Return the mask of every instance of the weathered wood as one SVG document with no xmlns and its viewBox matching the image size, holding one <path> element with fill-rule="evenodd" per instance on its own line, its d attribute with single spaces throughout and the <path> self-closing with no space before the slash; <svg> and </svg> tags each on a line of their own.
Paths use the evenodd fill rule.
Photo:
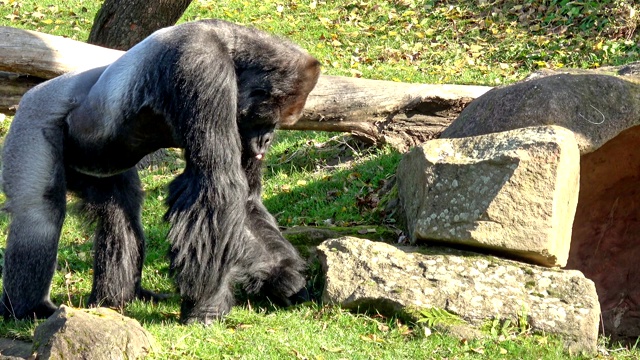
<svg viewBox="0 0 640 360">
<path fill-rule="evenodd" d="M 321 76 L 316 87 L 310 95 L 302 119 L 296 124 L 285 128 L 289 129 L 349 132 L 373 143 L 389 143 L 403 150 L 411 146 L 437 136 L 469 102 L 488 91 L 492 87 L 478 86 L 416 84 L 331 76 Z M 122 51 L 108 49 L 52 35 L 0 26 L 0 71 L 26 74 L 47 79 L 72 71 L 107 65 L 122 55 Z M 10 77 L 0 89 L 0 98 L 10 97 L 8 104 L 14 105 L 19 92 L 28 89 L 24 84 L 18 85 Z M 0 111 L 11 112 L 2 102 Z"/>
<path fill-rule="evenodd" d="M 121 56 L 123 52 L 100 47 L 69 39 L 37 32 L 7 27 L 0 27 L 0 71 L 4 71 L 30 75 L 47 79 L 72 71 L 93 68 L 109 64 Z"/>
<path fill-rule="evenodd" d="M 26 75 L 21 75 L 14 73 L 0 71 L 0 113 L 13 113 L 17 108 L 17 106 L 23 94 L 34 86 L 43 81 L 43 79 Z"/>
<path fill-rule="evenodd" d="M 438 135 L 459 113 L 469 102 L 488 91 L 491 87 L 479 86 L 416 84 L 331 76 L 321 76 L 315 88 L 310 95 L 302 119 L 288 128 L 304 130 L 345 131 L 375 143 L 389 143 L 401 149 L 430 139 Z"/>
</svg>

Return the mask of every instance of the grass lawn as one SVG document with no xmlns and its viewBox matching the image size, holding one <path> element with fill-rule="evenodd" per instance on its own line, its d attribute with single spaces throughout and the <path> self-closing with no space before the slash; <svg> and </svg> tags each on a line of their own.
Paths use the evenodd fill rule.
<svg viewBox="0 0 640 360">
<path fill-rule="evenodd" d="M 632 0 L 588 1 L 465 1 L 398 0 L 384 1 L 329 1 L 307 0 L 215 1 L 195 0 L 180 21 L 216 17 L 252 26 L 293 39 L 320 60 L 325 74 L 382 79 L 407 82 L 500 85 L 515 82 L 536 69 L 569 67 L 592 68 L 640 60 L 639 7 Z M 239 304 L 225 320 L 208 327 L 178 325 L 179 297 L 157 304 L 134 302 L 121 311 L 138 320 L 157 337 L 162 349 L 151 358 L 336 359 L 581 359 L 585 357 L 563 353 L 560 341 L 551 336 L 513 329 L 499 331 L 503 336 L 488 335 L 486 339 L 462 341 L 438 332 L 428 335 L 423 326 L 383 317 L 348 313 L 336 307 L 315 303 L 284 309 L 246 302 Z M 389 148 L 369 148 L 342 134 L 281 131 L 267 159 L 264 177 L 264 202 L 282 226 L 334 224 L 345 227 L 360 225 L 393 225 L 395 219 L 362 199 L 378 191 L 394 172 L 401 155 Z M 143 216 L 148 243 L 143 279 L 144 287 L 163 293 L 175 292 L 166 261 L 168 224 L 162 222 L 167 183 L 182 169 L 183 161 L 176 155 L 165 162 L 140 171 L 146 193 Z M 0 25 L 30 29 L 85 41 L 101 1 L 94 0 L 0 0 Z M 91 290 L 92 232 L 83 219 L 71 210 L 63 230 L 52 294 L 55 303 L 82 307 Z M 640 358 L 640 351 L 621 347 L 602 338 L 600 359 Z M 30 339 L 35 324 L 28 322 L 0 322 L 0 335 Z M 6 238 L 8 218 L 0 214 L 0 245 Z M 7 132 L 9 118 L 0 122 L 1 135 Z"/>
</svg>

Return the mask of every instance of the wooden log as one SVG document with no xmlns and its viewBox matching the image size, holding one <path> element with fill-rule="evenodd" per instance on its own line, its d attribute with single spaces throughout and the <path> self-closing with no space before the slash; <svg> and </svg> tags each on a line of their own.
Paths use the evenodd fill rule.
<svg viewBox="0 0 640 360">
<path fill-rule="evenodd" d="M 61 75 L 67 72 L 92 68 L 106 65 L 112 63 L 125 52 L 100 47 L 58 36 L 51 35 L 38 32 L 7 27 L 0 27 L 0 71 L 11 72 L 30 75 L 46 79 Z"/>
<path fill-rule="evenodd" d="M 35 77 L 0 71 L 0 113 L 11 114 L 16 110 L 22 95 L 34 86 L 43 81 L 43 79 Z"/>
<path fill-rule="evenodd" d="M 289 129 L 348 132 L 376 144 L 389 143 L 402 150 L 436 136 L 445 128 L 469 102 L 492 88 L 483 86 L 416 84 L 322 75 L 309 97 L 303 116 L 299 122 L 284 128 Z M 56 36 L 8 27 L 0 27 L 0 71 L 29 75 L 47 79 L 72 71 L 107 65 L 122 55 L 122 51 L 104 48 Z M 11 112 L 7 105 L 14 106 L 20 93 L 26 91 L 32 83 L 24 84 L 24 78 L 8 76 L 4 81 L 0 76 L 0 112 Z"/>
<path fill-rule="evenodd" d="M 310 95 L 302 118 L 295 124 L 287 128 L 304 130 L 347 131 L 373 143 L 388 143 L 402 150 L 405 148 L 438 136 L 469 102 L 488 91 L 491 87 L 479 86 L 416 84 L 332 76 L 321 76 L 316 86 Z"/>
</svg>

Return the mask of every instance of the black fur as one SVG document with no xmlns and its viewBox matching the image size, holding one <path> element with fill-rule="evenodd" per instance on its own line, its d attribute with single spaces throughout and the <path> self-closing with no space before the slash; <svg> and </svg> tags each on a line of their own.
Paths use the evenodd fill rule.
<svg viewBox="0 0 640 360">
<path fill-rule="evenodd" d="M 144 256 L 144 234 L 140 217 L 143 194 L 137 172 L 133 169 L 110 177 L 98 178 L 84 175 L 68 169 L 67 173 L 68 189 L 77 193 L 83 201 L 82 212 L 97 223 L 94 238 L 94 259 L 92 292 L 88 300 L 89 304 L 99 304 L 107 306 L 116 306 L 137 297 L 144 298 L 146 293 L 141 287 L 141 275 Z"/>
<path fill-rule="evenodd" d="M 274 264 L 269 267 L 269 273 L 261 278 L 254 278 L 253 288 L 246 288 L 251 293 L 255 293 L 261 290 L 263 294 L 268 296 L 274 301 L 283 305 L 289 305 L 290 298 L 303 288 L 305 280 L 300 274 L 305 265 L 295 249 L 281 234 L 275 219 L 264 206 L 261 201 L 261 175 L 262 165 L 260 161 L 254 157 L 245 156 L 243 158 L 243 165 L 248 176 L 250 188 L 249 198 L 247 204 L 247 210 L 249 226 L 254 237 L 258 239 L 264 247 L 263 253 L 269 256 L 268 262 Z M 262 144 L 262 153 L 266 152 L 269 144 Z"/>
<path fill-rule="evenodd" d="M 79 194 L 87 214 L 96 221 L 94 281 L 89 303 L 118 306 L 135 298 L 155 298 L 140 283 L 144 251 L 144 238 L 140 218 L 142 191 L 134 166 L 142 157 L 162 147 L 184 147 L 186 169 L 170 184 L 166 219 L 172 224 L 169 233 L 171 265 L 182 300 L 181 321 L 206 323 L 224 316 L 234 303 L 233 286 L 241 283 L 249 293 L 262 293 L 284 304 L 304 287 L 303 262 L 291 244 L 282 237 L 276 223 L 260 200 L 261 161 L 277 125 L 296 121 L 319 74 L 319 63 L 296 45 L 252 29 L 216 20 L 208 20 L 179 25 L 158 31 L 107 67 L 68 74 L 41 84 L 24 96 L 6 139 L 3 155 L 3 186 L 8 199 L 6 207 L 12 217 L 5 256 L 3 302 L 5 318 L 48 317 L 56 308 L 49 299 L 49 289 L 56 263 L 56 251 L 65 209 L 66 190 Z"/>
</svg>

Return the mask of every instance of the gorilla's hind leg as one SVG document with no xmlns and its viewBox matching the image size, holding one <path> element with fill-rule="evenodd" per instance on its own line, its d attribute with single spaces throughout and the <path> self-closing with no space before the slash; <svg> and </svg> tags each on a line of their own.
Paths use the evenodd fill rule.
<svg viewBox="0 0 640 360">
<path fill-rule="evenodd" d="M 104 178 L 100 178 L 74 173 L 69 182 L 70 190 L 77 192 L 83 201 L 83 209 L 88 215 L 90 219 L 97 222 L 94 238 L 94 276 L 91 294 L 88 301 L 89 305 L 97 305 L 119 307 L 136 298 L 156 300 L 160 297 L 141 287 L 141 275 L 144 258 L 145 242 L 140 216 L 143 194 L 139 178 L 135 168 L 124 173 Z"/>
</svg>

